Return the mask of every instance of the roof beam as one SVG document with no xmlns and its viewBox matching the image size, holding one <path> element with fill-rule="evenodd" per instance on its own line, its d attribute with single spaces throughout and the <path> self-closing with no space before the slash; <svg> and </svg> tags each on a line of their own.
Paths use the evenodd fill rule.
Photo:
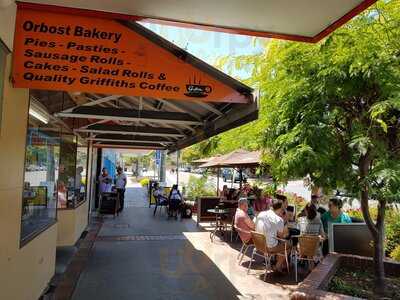
<svg viewBox="0 0 400 300">
<path fill-rule="evenodd" d="M 98 139 L 102 139 L 121 140 L 126 140 L 137 141 L 139 140 L 143 142 L 155 142 L 160 143 L 162 142 L 168 143 L 172 142 L 165 137 L 155 136 L 150 136 L 140 135 L 136 136 L 132 135 L 114 134 L 99 134 L 94 138 Z"/>
<path fill-rule="evenodd" d="M 59 113 L 70 112 L 71 112 L 76 108 L 84 106 L 90 106 L 99 105 L 106 102 L 117 99 L 122 96 L 116 95 L 112 95 L 110 96 L 109 96 L 101 98 L 94 100 L 87 98 L 90 102 L 84 103 L 85 104 L 75 106 L 62 111 Z"/>
<path fill-rule="evenodd" d="M 225 117 L 213 122 L 207 123 L 204 130 L 187 138 L 177 141 L 177 143 L 174 147 L 168 148 L 169 152 L 173 152 L 177 150 L 177 149 L 181 149 L 203 140 L 207 138 L 218 134 L 225 131 L 242 125 L 254 120 L 258 119 L 258 101 L 255 101 L 245 106 L 237 107 L 229 112 L 231 113 L 225 115 Z"/>
<path fill-rule="evenodd" d="M 58 117 L 71 118 L 82 118 L 99 119 L 131 121 L 149 121 L 155 123 L 165 123 L 183 125 L 203 125 L 203 121 L 202 123 L 186 113 L 172 112 L 148 111 L 141 110 L 101 107 L 92 107 L 82 106 L 74 108 L 71 112 L 63 112 L 54 114 Z"/>
<path fill-rule="evenodd" d="M 90 125 L 86 128 L 78 129 L 75 131 L 82 132 L 105 134 L 116 134 L 133 135 L 150 136 L 173 137 L 181 138 L 186 136 L 178 131 L 179 130 L 174 129 L 158 127 L 142 126 L 115 125 L 101 124 L 93 124 L 95 125 Z"/>
<path fill-rule="evenodd" d="M 144 140 L 140 140 L 124 139 L 119 139 L 101 138 L 96 137 L 92 138 L 93 137 L 86 139 L 88 140 L 104 142 L 121 142 L 126 143 L 139 144 L 143 143 L 160 145 L 169 144 L 174 144 L 171 142 L 165 142 L 167 141 L 159 142 L 152 142 Z"/>
<path fill-rule="evenodd" d="M 123 143 L 103 143 L 99 142 L 94 144 L 93 143 L 93 147 L 98 148 L 107 148 L 126 149 L 139 149 L 158 150 L 165 150 L 166 148 L 165 146 L 159 145 L 139 145 Z"/>
<path fill-rule="evenodd" d="M 218 115 L 219 116 L 223 116 L 224 114 L 216 108 L 210 104 L 207 103 L 202 101 L 196 100 L 190 100 L 190 102 L 193 102 L 206 109 Z"/>
<path fill-rule="evenodd" d="M 177 104 L 173 103 L 170 101 L 158 98 L 156 99 L 161 102 L 166 106 L 179 112 L 185 113 L 189 114 L 198 120 L 201 120 L 201 118 L 198 114 L 181 107 Z"/>
</svg>

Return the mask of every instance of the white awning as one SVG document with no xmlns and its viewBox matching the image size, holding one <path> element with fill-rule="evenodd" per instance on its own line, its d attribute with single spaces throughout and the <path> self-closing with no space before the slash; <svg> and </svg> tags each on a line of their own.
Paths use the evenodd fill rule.
<svg viewBox="0 0 400 300">
<path fill-rule="evenodd" d="M 254 0 L 250 1 L 236 0 L 150 0 L 118 0 L 110 1 L 76 0 L 67 1 L 61 0 L 29 0 L 33 3 L 112 13 L 116 14 L 114 18 L 131 19 L 172 25 L 251 35 L 286 39 L 309 42 L 316 42 L 373 4 L 377 0 L 303 0 L 299 1 L 287 0 Z"/>
</svg>

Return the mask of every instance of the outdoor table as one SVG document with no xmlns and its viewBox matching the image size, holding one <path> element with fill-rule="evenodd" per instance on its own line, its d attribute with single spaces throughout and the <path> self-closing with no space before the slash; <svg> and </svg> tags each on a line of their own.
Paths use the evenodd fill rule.
<svg viewBox="0 0 400 300">
<path fill-rule="evenodd" d="M 217 208 L 213 209 L 208 209 L 207 212 L 214 214 L 215 214 L 216 217 L 216 221 L 214 230 L 210 233 L 210 238 L 212 242 L 213 240 L 213 238 L 217 232 L 218 231 L 223 232 L 223 230 L 222 230 L 224 227 L 221 221 L 221 217 L 229 213 L 229 209 L 222 209 Z"/>
</svg>

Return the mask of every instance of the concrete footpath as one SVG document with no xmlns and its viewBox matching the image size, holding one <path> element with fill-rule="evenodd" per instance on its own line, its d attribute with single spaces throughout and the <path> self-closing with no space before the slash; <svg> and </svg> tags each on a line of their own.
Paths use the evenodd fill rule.
<svg viewBox="0 0 400 300">
<path fill-rule="evenodd" d="M 294 289 L 296 285 L 283 283 L 273 284 L 261 281 L 262 267 L 258 270 L 253 270 L 249 276 L 246 272 L 247 258 L 242 266 L 238 265 L 236 258 L 240 244 L 231 245 L 218 239 L 211 243 L 208 231 L 196 225 L 193 219 L 168 220 L 165 213 L 159 211 L 153 218 L 153 207 L 148 207 L 146 190 L 132 182 L 127 190 L 124 210 L 119 217 L 105 216 L 85 267 L 81 274 L 72 297 L 73 300 L 106 299 L 228 299 L 288 299 L 290 291 Z"/>
</svg>

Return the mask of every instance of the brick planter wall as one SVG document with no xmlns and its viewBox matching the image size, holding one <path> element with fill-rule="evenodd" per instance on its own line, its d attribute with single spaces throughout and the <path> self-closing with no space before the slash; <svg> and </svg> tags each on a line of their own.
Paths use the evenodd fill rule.
<svg viewBox="0 0 400 300">
<path fill-rule="evenodd" d="M 299 300 L 336 299 L 334 300 L 361 299 L 359 298 L 328 292 L 325 290 L 341 264 L 360 266 L 370 266 L 374 263 L 372 258 L 353 255 L 335 254 L 329 254 L 305 279 L 299 286 L 296 292 L 292 293 L 291 300 Z M 393 275 L 398 276 L 400 273 L 400 262 L 386 260 L 385 263 L 385 271 L 387 275 Z"/>
</svg>

